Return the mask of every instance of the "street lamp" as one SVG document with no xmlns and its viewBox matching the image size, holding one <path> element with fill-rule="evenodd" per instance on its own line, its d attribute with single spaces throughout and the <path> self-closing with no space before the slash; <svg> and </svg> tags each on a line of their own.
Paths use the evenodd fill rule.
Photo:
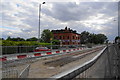
<svg viewBox="0 0 120 80">
<path fill-rule="evenodd" d="M 38 34 L 38 42 L 40 42 L 40 18 L 41 8 L 41 4 L 39 4 L 39 23 Z M 45 2 L 41 3 L 44 4 L 45 4 Z"/>
<path fill-rule="evenodd" d="M 118 3 L 118 35 L 120 38 L 120 0 Z"/>
</svg>

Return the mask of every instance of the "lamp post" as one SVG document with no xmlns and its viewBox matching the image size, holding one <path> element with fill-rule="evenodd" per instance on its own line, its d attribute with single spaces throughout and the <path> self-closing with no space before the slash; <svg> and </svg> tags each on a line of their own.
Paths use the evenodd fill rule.
<svg viewBox="0 0 120 80">
<path fill-rule="evenodd" d="M 38 42 L 40 42 L 40 20 L 41 8 L 41 4 L 39 4 L 39 22 L 38 33 Z M 41 3 L 44 4 L 45 4 L 45 2 Z"/>
<path fill-rule="evenodd" d="M 118 3 L 118 37 L 120 37 L 120 0 Z"/>
</svg>

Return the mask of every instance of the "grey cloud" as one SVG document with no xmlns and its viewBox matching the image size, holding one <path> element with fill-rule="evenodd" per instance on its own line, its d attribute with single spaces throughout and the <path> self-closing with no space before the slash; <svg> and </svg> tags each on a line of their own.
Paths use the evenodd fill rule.
<svg viewBox="0 0 120 80">
<path fill-rule="evenodd" d="M 22 32 L 31 32 L 31 29 L 21 29 Z"/>
<path fill-rule="evenodd" d="M 103 9 L 103 10 L 98 11 L 101 13 L 102 13 L 107 17 L 108 17 L 115 16 L 113 17 L 118 16 L 117 12 L 118 14 L 118 3 L 116 2 L 107 2 L 104 8 Z"/>
<path fill-rule="evenodd" d="M 54 18 L 64 22 L 67 21 L 77 21 L 82 20 L 89 19 L 90 16 L 94 16 L 98 13 L 101 13 L 106 15 L 107 16 L 113 16 L 117 13 L 116 8 L 117 10 L 116 5 L 116 3 L 110 2 L 84 2 L 80 3 L 80 5 L 76 5 L 75 3 L 53 3 L 53 6 L 52 11 L 51 11 L 47 9 L 44 9 L 41 11 L 47 15 L 54 17 Z"/>
<path fill-rule="evenodd" d="M 92 33 L 98 33 L 102 32 L 111 33 L 111 35 L 106 35 L 111 39 L 115 36 L 117 32 L 115 31 L 117 30 L 116 23 L 112 24 L 108 24 L 112 22 L 109 22 L 105 24 L 101 25 L 101 26 L 105 29 L 101 31 L 99 30 L 95 30 L 86 26 L 81 23 L 80 24 L 73 22 L 76 21 L 80 21 L 89 20 L 90 18 L 90 16 L 95 16 L 99 13 L 104 14 L 104 16 L 102 18 L 116 17 L 117 12 L 116 7 L 117 3 L 103 2 L 83 2 L 78 5 L 74 4 L 76 3 L 52 3 L 53 6 L 51 10 L 48 9 L 43 6 L 42 7 L 42 13 L 46 14 L 46 18 L 48 15 L 57 20 L 59 20 L 60 23 L 56 23 L 52 21 L 41 21 L 41 30 L 46 29 L 51 29 L 49 30 L 56 29 L 60 29 L 65 27 L 66 26 L 67 26 L 75 30 L 79 33 L 86 30 Z M 22 32 L 14 34 L 13 35 L 13 37 L 20 36 L 25 38 L 33 36 L 37 36 L 38 28 L 38 3 L 30 3 L 34 6 L 33 7 L 29 7 L 26 5 L 19 5 L 19 8 L 21 8 L 26 11 L 25 12 L 20 11 L 16 13 L 12 14 L 17 17 L 21 19 L 20 20 L 21 24 L 19 25 L 10 25 L 13 26 L 20 26 L 20 29 Z M 13 21 L 14 23 L 15 19 L 8 15 L 4 14 L 3 15 L 3 20 L 9 22 L 9 23 Z M 12 8 L 13 8 L 11 4 L 4 4 L 4 10 L 8 10 L 12 11 Z M 66 22 L 69 24 L 63 25 L 59 24 L 62 22 Z M 4 31 L 3 33 L 4 35 L 2 36 L 6 36 L 7 35 Z M 25 25 L 29 25 L 31 27 L 26 27 Z M 25 26 L 23 27 L 21 29 L 21 26 Z M 11 7 L 8 7 L 8 5 L 11 6 Z M 34 33 L 31 31 L 35 31 Z M 30 34 L 27 32 L 31 32 Z M 97 24 L 93 24 L 96 25 L 97 27 Z M 44 4 L 47 5 L 47 4 L 48 3 Z M 14 33 L 16 32 L 12 32 Z M 42 19 L 42 16 L 41 17 Z M 47 25 L 49 26 L 46 26 Z"/>
<path fill-rule="evenodd" d="M 100 9 L 103 7 L 104 7 L 105 3 L 104 4 L 102 3 L 91 3 L 87 2 L 87 3 L 84 2 L 79 5 L 74 4 L 76 3 L 53 3 L 53 6 L 52 11 L 45 9 L 43 9 L 43 13 L 45 13 L 47 15 L 54 17 L 55 19 L 59 19 L 59 20 L 64 22 L 65 21 L 77 21 L 87 19 L 89 18 L 89 16 L 95 15 L 99 10 Z"/>
</svg>

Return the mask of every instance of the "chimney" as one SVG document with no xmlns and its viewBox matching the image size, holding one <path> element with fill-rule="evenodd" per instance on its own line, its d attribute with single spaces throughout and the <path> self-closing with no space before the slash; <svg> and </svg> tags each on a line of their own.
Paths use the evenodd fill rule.
<svg viewBox="0 0 120 80">
<path fill-rule="evenodd" d="M 67 30 L 67 26 L 66 25 L 65 30 Z"/>
<path fill-rule="evenodd" d="M 70 31 L 70 28 L 67 29 Z"/>
</svg>

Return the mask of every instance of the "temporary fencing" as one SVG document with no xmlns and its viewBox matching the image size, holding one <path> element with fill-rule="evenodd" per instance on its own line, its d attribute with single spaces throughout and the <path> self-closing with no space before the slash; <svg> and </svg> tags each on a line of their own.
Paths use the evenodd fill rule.
<svg viewBox="0 0 120 80">
<path fill-rule="evenodd" d="M 15 69 L 9 69 L 2 71 L 2 78 L 18 78 L 18 71 Z"/>
<path fill-rule="evenodd" d="M 29 74 L 30 64 L 27 64 L 29 65 L 25 65 L 27 66 L 21 70 L 21 69 L 18 68 L 20 67 L 8 67 L 10 68 L 6 67 L 8 68 L 3 68 L 2 71 L 2 78 L 27 78 L 27 77 Z"/>
<path fill-rule="evenodd" d="M 1 58 L 2 60 L 3 67 L 7 69 L 7 68 L 11 67 L 15 67 L 17 65 L 18 66 L 19 65 L 28 63 L 28 64 L 37 60 L 36 58 L 50 55 L 65 53 L 73 51 L 74 53 L 74 51 L 78 51 L 82 49 L 85 49 L 83 48 L 74 48 L 70 49 L 71 48 L 67 49 L 57 50 L 52 51 L 40 52 L 31 53 L 27 54 L 21 54 L 13 56 L 13 54 L 10 58 L 8 54 L 8 56 L 4 56 Z M 20 71 L 19 71 L 16 69 L 12 69 L 8 70 L 10 69 L 3 71 L 3 76 L 4 78 L 8 78 L 12 75 L 10 74 L 14 74 L 13 78 L 14 76 L 16 79 L 16 75 L 18 78 L 26 78 L 27 77 L 29 73 L 30 65 L 28 65 L 24 70 L 20 73 Z M 103 47 L 102 45 L 101 47 Z M 20 74 L 19 76 L 19 72 Z M 8 75 L 9 74 L 11 75 Z"/>
<path fill-rule="evenodd" d="M 20 74 L 18 77 L 19 78 L 27 78 L 27 77 L 29 74 L 30 65 L 28 65 Z"/>
</svg>

